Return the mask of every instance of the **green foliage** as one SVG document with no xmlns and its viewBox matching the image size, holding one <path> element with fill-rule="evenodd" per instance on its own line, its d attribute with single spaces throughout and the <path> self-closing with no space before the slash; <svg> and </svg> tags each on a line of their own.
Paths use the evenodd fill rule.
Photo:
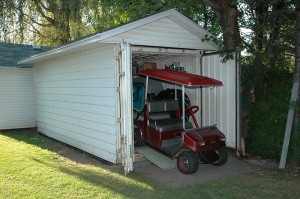
<svg viewBox="0 0 300 199">
<path fill-rule="evenodd" d="M 200 0 L 189 0 L 183 1 L 177 0 L 163 1 L 151 0 L 146 1 L 134 0 L 130 1 L 116 0 L 48 0 L 43 1 L 35 0 L 2 0 L 0 3 L 0 23 L 1 27 L 0 34 L 0 41 L 19 43 L 33 43 L 43 45 L 57 46 L 66 42 L 120 25 L 150 15 L 169 9 L 174 8 L 215 35 L 220 41 L 221 35 L 221 30 L 219 22 L 211 8 L 207 6 Z"/>
<path fill-rule="evenodd" d="M 294 55 L 295 47 L 295 7 L 291 1 L 259 1 L 249 1 L 246 6 L 241 15 L 249 19 L 240 22 L 243 26 L 252 30 L 249 35 L 243 35 L 244 40 L 248 42 L 246 45 L 249 56 L 243 58 L 242 73 L 242 86 L 243 90 L 242 97 L 242 109 L 250 110 L 250 128 L 247 146 L 252 153 L 268 158 L 279 160 L 284 136 L 287 114 L 290 104 L 290 97 L 292 85 L 292 75 L 286 73 L 293 73 L 295 61 Z M 291 144 L 289 155 L 292 159 L 297 156 L 299 149 L 296 144 Z M 251 90 L 256 98 L 256 103 L 252 104 Z M 298 143 L 297 138 L 291 143 Z"/>
<path fill-rule="evenodd" d="M 291 135 L 290 146 L 289 145 L 288 157 L 288 161 L 299 164 L 300 162 L 300 133 L 299 133 L 300 131 L 299 124 L 298 127 L 297 133 Z"/>
<path fill-rule="evenodd" d="M 40 26 L 37 28 L 35 28 L 35 32 L 37 40 L 37 44 L 44 45 L 57 46 L 78 38 L 84 36 L 86 29 L 81 21 L 82 17 L 82 9 L 83 5 L 81 0 L 51 0 L 43 1 L 33 0 L 32 4 L 31 4 L 34 8 L 34 15 L 31 19 L 34 24 Z M 34 20 L 38 17 L 41 20 Z"/>
<path fill-rule="evenodd" d="M 271 0 L 266 1 L 264 0 L 258 0 L 256 1 L 250 1 L 243 5 L 244 9 L 240 9 L 240 23 L 242 27 L 252 30 L 249 34 L 242 35 L 245 42 L 247 51 L 251 56 L 253 67 L 257 67 L 257 76 L 262 76 L 257 79 L 256 85 L 260 86 L 263 77 L 267 71 L 273 70 L 277 71 L 284 70 L 288 70 L 292 72 L 294 67 L 295 39 L 296 32 L 295 25 L 296 17 L 295 6 L 291 1 Z"/>
<path fill-rule="evenodd" d="M 263 89 L 258 93 L 257 93 L 260 97 L 252 107 L 250 115 L 250 128 L 247 141 L 247 147 L 250 152 L 257 155 L 270 159 L 274 159 L 279 160 L 281 152 L 285 129 L 285 127 L 290 100 L 292 84 L 292 74 L 286 74 L 270 72 L 267 75 L 264 80 L 265 83 Z"/>
<path fill-rule="evenodd" d="M 0 42 L 9 42 L 22 43 L 24 39 L 25 22 L 24 17 L 24 13 L 25 1 L 27 0 L 1 0 L 0 3 Z"/>
<path fill-rule="evenodd" d="M 299 120 L 297 126 L 293 127 L 297 129 L 295 133 L 291 135 L 290 145 L 289 147 L 288 160 L 291 160 L 289 161 L 294 162 L 300 164 L 300 123 Z M 297 106 L 296 108 L 298 109 L 297 111 L 299 114 L 300 110 L 300 101 L 298 101 Z"/>
</svg>

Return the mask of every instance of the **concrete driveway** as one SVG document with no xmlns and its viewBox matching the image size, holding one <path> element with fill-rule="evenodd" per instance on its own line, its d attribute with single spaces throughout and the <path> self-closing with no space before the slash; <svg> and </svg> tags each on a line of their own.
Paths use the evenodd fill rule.
<svg viewBox="0 0 300 199">
<path fill-rule="evenodd" d="M 263 160 L 247 159 L 249 160 L 239 160 L 234 156 L 233 152 L 229 152 L 229 156 L 228 161 L 225 165 L 219 167 L 211 165 L 201 164 L 199 166 L 199 170 L 195 173 L 191 175 L 186 175 L 179 172 L 177 168 L 167 170 L 163 170 L 148 160 L 144 158 L 138 158 L 134 164 L 136 172 L 142 173 L 168 186 L 175 187 L 183 186 L 188 185 L 205 183 L 211 181 L 222 179 L 229 177 L 236 176 L 244 174 L 254 172 L 264 167 L 265 161 Z"/>
</svg>

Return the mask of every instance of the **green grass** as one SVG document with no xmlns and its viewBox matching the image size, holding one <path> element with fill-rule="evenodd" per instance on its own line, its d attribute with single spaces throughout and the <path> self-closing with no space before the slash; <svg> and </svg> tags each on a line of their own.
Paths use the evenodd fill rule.
<svg viewBox="0 0 300 199">
<path fill-rule="evenodd" d="M 300 198 L 300 188 L 299 190 L 300 179 L 297 172 L 289 173 L 291 172 L 269 171 L 265 170 L 250 174 L 225 179 L 204 184 L 175 188 L 168 187 L 140 173 L 134 172 L 126 176 L 122 172 L 120 167 L 109 167 L 110 169 L 106 169 L 97 165 L 91 156 L 87 157 L 88 161 L 82 163 L 63 156 L 61 152 L 53 149 L 56 142 L 46 137 L 29 131 L 24 130 L 16 132 L 12 131 L 0 133 L 0 198 L 145 198 L 233 198 Z M 76 151 L 77 155 L 82 155 L 80 151 Z M 70 149 L 69 146 L 63 146 Z"/>
</svg>

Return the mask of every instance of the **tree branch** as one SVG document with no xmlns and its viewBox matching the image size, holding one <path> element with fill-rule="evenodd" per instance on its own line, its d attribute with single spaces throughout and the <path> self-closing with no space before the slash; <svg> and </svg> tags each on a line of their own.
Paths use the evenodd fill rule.
<svg viewBox="0 0 300 199">
<path fill-rule="evenodd" d="M 40 3 L 41 7 L 45 10 L 49 12 L 51 12 L 51 9 L 50 8 L 45 6 L 41 1 Z"/>
<path fill-rule="evenodd" d="M 54 24 L 54 20 L 50 17 L 46 16 L 42 10 L 42 8 L 41 8 L 39 3 L 41 2 L 38 0 L 33 0 L 33 1 L 36 6 L 37 10 L 41 15 L 43 18 L 47 20 L 50 24 Z"/>
<path fill-rule="evenodd" d="M 30 16 L 25 13 L 25 16 L 29 18 L 32 22 L 40 26 L 46 27 L 50 27 L 54 25 L 50 23 L 47 24 L 44 24 L 37 22 L 34 18 Z M 28 21 L 26 22 L 30 24 Z"/>
<path fill-rule="evenodd" d="M 220 5 L 219 7 L 220 3 L 219 4 L 218 0 L 202 0 L 203 2 L 209 6 L 214 10 L 218 10 L 219 12 L 220 9 Z"/>
<path fill-rule="evenodd" d="M 44 35 L 30 23 L 28 24 L 36 31 L 33 33 L 36 33 L 44 37 L 47 37 Z"/>
</svg>

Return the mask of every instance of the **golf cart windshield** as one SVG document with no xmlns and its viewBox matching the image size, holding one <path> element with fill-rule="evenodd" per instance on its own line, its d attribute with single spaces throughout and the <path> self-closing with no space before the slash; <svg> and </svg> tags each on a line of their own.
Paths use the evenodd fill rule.
<svg viewBox="0 0 300 199">
<path fill-rule="evenodd" d="M 180 85 L 182 89 L 182 110 L 184 110 L 185 104 L 185 99 L 184 101 L 185 93 L 185 88 L 187 87 L 191 88 L 200 87 L 214 87 L 216 93 L 216 87 L 218 86 L 222 86 L 222 82 L 215 79 L 204 76 L 197 75 L 184 72 L 180 71 L 175 71 L 168 69 L 147 69 L 149 70 L 144 70 L 140 71 L 140 75 L 142 75 L 146 76 L 145 102 L 147 102 L 147 93 L 148 87 L 149 77 L 177 85 Z M 188 130 L 184 127 L 186 127 L 185 123 L 185 119 L 183 119 L 183 129 Z M 182 111 L 182 118 L 185 118 L 185 111 Z M 200 128 L 199 127 L 197 123 L 193 117 L 196 127 L 196 128 Z M 215 106 L 217 102 L 215 97 Z M 215 124 L 213 125 L 216 125 L 216 117 L 215 120 Z M 176 91 L 176 86 L 175 88 L 175 93 Z M 178 95 L 175 95 L 175 99 L 176 97 Z"/>
</svg>

